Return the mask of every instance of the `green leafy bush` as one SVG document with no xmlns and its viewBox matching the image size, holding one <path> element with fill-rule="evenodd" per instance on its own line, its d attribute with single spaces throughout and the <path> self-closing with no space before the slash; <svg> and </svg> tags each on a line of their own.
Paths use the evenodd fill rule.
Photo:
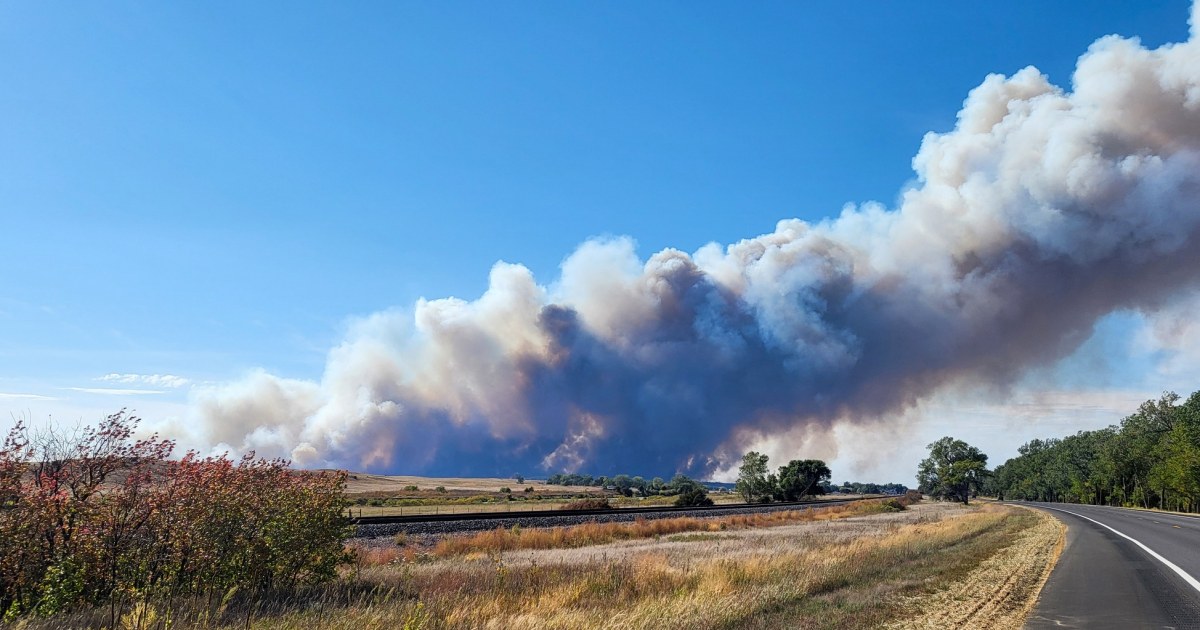
<svg viewBox="0 0 1200 630">
<path fill-rule="evenodd" d="M 712 499 L 708 497 L 707 492 L 703 486 L 696 484 L 684 488 L 677 497 L 674 504 L 681 507 L 702 507 L 714 505 Z"/>
</svg>

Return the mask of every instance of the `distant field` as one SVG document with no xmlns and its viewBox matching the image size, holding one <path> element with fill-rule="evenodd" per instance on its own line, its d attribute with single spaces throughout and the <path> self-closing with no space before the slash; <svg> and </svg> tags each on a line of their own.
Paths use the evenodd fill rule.
<svg viewBox="0 0 1200 630">
<path fill-rule="evenodd" d="M 428 499 L 429 503 L 421 505 L 388 506 L 355 505 L 350 508 L 351 516 L 398 516 L 472 513 L 499 513 L 558 509 L 574 499 L 561 498 L 529 499 L 521 497 L 510 501 L 504 498 L 498 499 L 494 502 L 461 504 L 447 503 L 453 500 L 448 498 L 446 503 L 434 503 L 432 499 Z M 615 497 L 609 499 L 613 506 L 618 508 L 664 506 L 673 505 L 675 496 L 653 496 L 642 499 L 638 498 Z M 714 494 L 710 495 L 716 504 L 727 504 L 742 503 L 741 496 L 730 494 Z"/>
<path fill-rule="evenodd" d="M 453 478 L 406 476 L 391 476 L 362 473 L 350 473 L 345 494 L 355 503 L 348 509 L 351 516 L 400 516 L 475 513 L 501 513 L 557 509 L 581 496 L 607 496 L 614 507 L 643 507 L 673 505 L 675 496 L 625 497 L 613 491 L 591 486 L 561 486 L 528 479 L 521 483 L 512 478 Z M 728 492 L 711 492 L 710 496 L 716 504 L 735 504 L 744 502 L 739 495 Z M 398 505 L 371 505 L 382 501 L 402 504 Z M 828 498 L 856 498 L 846 494 Z M 510 492 L 501 492 L 506 487 Z"/>
<path fill-rule="evenodd" d="M 566 486 L 545 484 L 544 480 L 525 479 L 522 483 L 512 478 L 476 478 L 385 475 L 351 472 L 347 481 L 346 495 L 354 504 L 348 509 L 351 516 L 396 516 L 477 513 L 500 513 L 557 509 L 580 496 L 601 496 L 609 498 L 614 507 L 641 507 L 673 505 L 675 496 L 624 497 L 614 491 L 592 486 Z M 735 493 L 714 491 L 709 496 L 718 504 L 742 503 L 741 497 Z M 382 500 L 403 505 L 378 505 Z M 510 492 L 501 492 L 506 487 Z"/>
<path fill-rule="evenodd" d="M 993 630 L 1019 629 L 1051 564 L 1061 532 L 1052 518 L 1017 508 L 940 503 L 921 504 L 896 512 L 871 503 L 768 516 L 743 516 L 712 520 L 686 519 L 619 524 L 590 524 L 547 530 L 498 530 L 431 541 L 432 547 L 415 536 L 375 542 L 359 548 L 354 595 L 344 604 L 329 596 L 330 604 L 257 620 L 255 626 L 284 630 L 320 626 L 347 630 L 372 626 L 418 627 L 575 628 L 579 627 L 700 629 L 705 628 L 907 628 L 965 627 Z"/>
<path fill-rule="evenodd" d="M 521 482 L 511 478 L 455 478 L 379 475 L 364 473 L 350 473 L 345 493 L 352 502 L 349 512 L 353 516 L 409 515 L 465 513 L 483 513 L 555 509 L 576 497 L 615 496 L 613 492 L 594 487 L 548 485 L 540 481 L 528 480 Z M 402 505 L 377 505 L 383 501 Z M 510 492 L 502 492 L 506 487 Z"/>
<path fill-rule="evenodd" d="M 445 488 L 447 492 L 466 493 L 499 493 L 501 488 L 507 487 L 517 493 L 527 487 L 533 487 L 535 492 L 549 492 L 560 493 L 566 490 L 561 486 L 549 486 L 542 482 L 526 479 L 523 483 L 511 478 L 444 478 L 409 476 L 392 476 L 363 473 L 350 473 L 346 489 L 348 495 L 375 493 L 394 493 L 398 496 L 406 493 L 405 488 L 409 486 L 416 486 L 422 491 L 432 491 L 439 486 Z M 580 493 L 589 491 L 600 492 L 598 488 L 586 488 L 574 486 L 568 489 Z"/>
</svg>

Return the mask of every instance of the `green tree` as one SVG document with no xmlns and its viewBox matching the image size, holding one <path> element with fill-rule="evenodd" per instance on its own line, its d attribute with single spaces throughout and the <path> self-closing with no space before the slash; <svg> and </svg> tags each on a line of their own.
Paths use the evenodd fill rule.
<svg viewBox="0 0 1200 630">
<path fill-rule="evenodd" d="M 806 460 L 793 460 L 779 469 L 778 484 L 782 500 L 789 501 L 799 500 L 806 495 L 822 493 L 821 481 L 830 481 L 831 471 L 823 460 L 808 459 Z"/>
<path fill-rule="evenodd" d="M 668 494 L 678 494 L 691 487 L 701 485 L 699 482 L 682 474 L 676 474 L 669 482 L 665 484 L 664 489 Z"/>
<path fill-rule="evenodd" d="M 772 488 L 767 479 L 768 471 L 768 455 L 752 451 L 744 454 L 735 488 L 747 503 L 760 502 L 770 501 Z"/>
<path fill-rule="evenodd" d="M 705 507 L 714 505 L 712 499 L 709 497 L 706 489 L 700 486 L 696 486 L 688 489 L 678 495 L 674 503 L 675 506 L 682 507 Z"/>
<path fill-rule="evenodd" d="M 929 444 L 930 456 L 919 463 L 917 477 L 921 491 L 938 498 L 951 498 L 967 504 L 971 493 L 979 489 L 988 474 L 986 467 L 987 456 L 978 449 L 960 440 L 947 436 Z"/>
</svg>

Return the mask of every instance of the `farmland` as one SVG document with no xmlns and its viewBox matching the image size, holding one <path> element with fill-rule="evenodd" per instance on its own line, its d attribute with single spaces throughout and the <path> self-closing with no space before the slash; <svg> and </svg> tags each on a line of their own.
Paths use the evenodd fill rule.
<svg viewBox="0 0 1200 630">
<path fill-rule="evenodd" d="M 36 457 L 24 427 L 16 425 L 0 450 L 0 475 L 5 503 L 0 515 L 6 620 L 28 628 L 91 627 L 142 629 L 177 627 L 347 628 L 376 627 L 430 628 L 721 627 L 922 627 L 950 625 L 1003 628 L 1019 626 L 1052 563 L 1063 531 L 1054 519 L 1025 509 L 991 504 L 924 503 L 918 491 L 894 497 L 808 504 L 769 502 L 713 510 L 695 502 L 670 513 L 564 511 L 554 516 L 489 519 L 453 519 L 438 526 L 381 531 L 347 528 L 348 481 L 360 482 L 358 499 L 409 493 L 407 499 L 450 504 L 474 495 L 513 502 L 507 480 L 371 478 L 335 471 L 295 471 L 279 460 L 202 458 L 191 452 L 172 460 L 172 441 L 131 439 L 137 420 L 118 412 L 84 433 L 65 458 Z M 543 487 L 544 501 L 563 500 L 581 489 Z M 607 499 L 603 485 L 582 495 Z M 671 489 L 695 484 L 685 478 Z"/>
<path fill-rule="evenodd" d="M 348 514 L 353 516 L 430 515 L 462 513 L 493 513 L 557 509 L 573 501 L 585 498 L 607 498 L 613 507 L 644 507 L 673 505 L 675 496 L 626 497 L 613 490 L 595 486 L 566 486 L 549 484 L 536 480 L 518 480 L 510 478 L 443 478 L 408 476 L 388 476 L 365 473 L 349 473 L 345 493 L 349 501 Z M 710 497 L 718 504 L 741 503 L 743 498 L 731 493 L 713 492 Z"/>
<path fill-rule="evenodd" d="M 995 506 L 973 507 L 938 503 L 913 505 L 902 511 L 876 507 L 832 508 L 790 518 L 635 523 L 622 528 L 588 525 L 556 530 L 508 530 L 429 541 L 407 538 L 359 548 L 352 578 L 366 594 L 350 603 L 331 596 L 323 606 L 259 619 L 259 626 L 270 628 L 395 626 L 433 628 L 470 627 L 540 628 L 607 627 L 623 628 L 792 627 L 958 627 L 1018 628 L 1049 567 L 1061 532 L 1051 520 L 1026 510 Z"/>
</svg>

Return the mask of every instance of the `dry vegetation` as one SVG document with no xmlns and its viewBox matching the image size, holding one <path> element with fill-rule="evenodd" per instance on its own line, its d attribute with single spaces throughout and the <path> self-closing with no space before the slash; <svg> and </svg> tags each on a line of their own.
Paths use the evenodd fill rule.
<svg viewBox="0 0 1200 630">
<path fill-rule="evenodd" d="M 714 518 L 686 517 L 648 520 L 640 519 L 633 522 L 597 522 L 571 526 L 524 530 L 518 529 L 498 529 L 465 536 L 449 537 L 438 543 L 433 552 L 437 556 L 502 552 L 523 549 L 545 549 L 585 547 L 625 540 L 652 538 L 685 532 L 706 531 L 712 532 L 725 530 L 770 527 L 800 522 L 828 520 L 903 510 L 907 502 L 894 500 L 869 501 L 819 508 L 733 515 Z"/>
<path fill-rule="evenodd" d="M 819 508 L 703 519 L 682 518 L 537 529 L 508 529 L 429 540 L 402 536 L 355 549 L 356 562 L 336 581 L 281 592 L 275 597 L 248 597 L 234 589 L 218 600 L 173 601 L 169 610 L 158 610 L 148 601 L 113 625 L 101 610 L 81 610 L 47 619 L 23 618 L 17 624 L 23 628 L 94 627 L 252 627 L 285 629 L 442 628 L 848 628 L 1019 627 L 1051 564 L 1062 534 L 1055 521 L 1032 511 L 1002 506 L 910 503 L 902 498 Z"/>
<path fill-rule="evenodd" d="M 955 627 L 974 624 L 983 615 L 1002 615 L 1018 626 L 1048 569 L 1059 534 L 1041 515 L 1021 509 L 993 506 L 965 507 L 945 503 L 917 505 L 899 512 L 876 507 L 799 512 L 710 520 L 678 519 L 628 524 L 595 524 L 571 528 L 494 532 L 454 540 L 430 554 L 415 552 L 411 545 L 364 552 L 355 574 L 321 600 L 307 603 L 306 610 L 257 619 L 256 626 L 275 628 L 331 627 L 336 628 L 658 628 L 873 628 L 901 620 L 909 627 Z"/>
<path fill-rule="evenodd" d="M 971 628 L 981 630 L 1003 630 L 1021 628 L 1062 549 L 1066 529 L 1064 524 L 1045 513 L 1024 508 L 1039 520 L 1019 535 L 1010 548 L 987 559 L 963 579 L 928 597 L 912 599 L 907 603 L 913 614 L 904 616 L 888 627 L 894 629 L 912 630 L 927 628 Z"/>
<path fill-rule="evenodd" d="M 422 491 L 432 491 L 438 487 L 444 487 L 448 493 L 459 493 L 468 495 L 490 493 L 498 493 L 504 486 L 516 490 L 532 486 L 535 492 L 544 493 L 563 493 L 563 486 L 551 486 L 541 482 L 530 480 L 519 482 L 512 478 L 439 478 L 408 476 L 390 476 L 356 472 L 349 474 L 346 489 L 348 495 L 363 495 L 396 496 L 406 494 L 406 489 L 414 485 Z M 600 492 L 598 488 L 571 487 L 570 489 L 581 493 L 590 490 Z"/>
</svg>

